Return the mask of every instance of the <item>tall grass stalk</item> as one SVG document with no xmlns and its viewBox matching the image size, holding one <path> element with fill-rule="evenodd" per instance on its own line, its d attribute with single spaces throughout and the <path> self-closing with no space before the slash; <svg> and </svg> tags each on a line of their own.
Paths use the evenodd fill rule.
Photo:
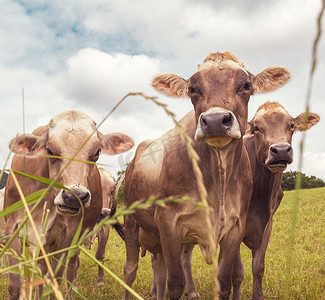
<svg viewBox="0 0 325 300">
<path fill-rule="evenodd" d="M 214 270 L 213 278 L 214 286 L 214 299 L 218 299 L 219 283 L 217 277 L 217 273 L 218 263 L 216 257 L 216 241 L 213 235 L 213 231 L 214 232 L 210 217 L 210 208 L 207 199 L 207 192 L 203 181 L 203 177 L 200 169 L 198 165 L 199 157 L 198 155 L 192 146 L 192 140 L 186 133 L 184 128 L 181 123 L 177 121 L 174 113 L 167 109 L 167 105 L 162 103 L 158 101 L 156 97 L 148 97 L 139 92 L 139 95 L 143 97 L 147 100 L 153 101 L 157 105 L 163 108 L 167 115 L 170 116 L 179 130 L 182 138 L 186 145 L 188 153 L 192 162 L 193 171 L 195 175 L 200 196 L 202 204 L 202 206 L 205 210 L 205 217 L 207 225 L 209 242 L 212 255 L 212 262 Z"/>
<path fill-rule="evenodd" d="M 151 100 L 157 105 L 164 109 L 168 116 L 172 117 L 173 121 L 179 129 L 182 137 L 186 144 L 190 158 L 191 158 L 202 202 L 200 206 L 205 208 L 207 225 L 209 230 L 209 236 L 212 252 L 214 255 L 216 253 L 216 248 L 215 241 L 212 234 L 212 226 L 209 215 L 209 208 L 206 197 L 207 193 L 202 179 L 202 175 L 198 165 L 198 156 L 191 144 L 191 138 L 187 136 L 181 124 L 176 119 L 174 113 L 168 110 L 165 104 L 158 102 L 155 97 L 149 97 L 141 93 L 129 93 L 119 101 L 77 150 L 72 157 L 68 159 L 66 164 L 59 174 L 51 181 L 36 176 L 14 171 L 10 169 L 10 173 L 13 178 L 18 190 L 26 212 L 26 216 L 13 235 L 2 249 L 0 253 L 0 256 L 2 256 L 28 220 L 31 222 L 33 229 L 36 235 L 37 230 L 31 214 L 36 210 L 36 209 L 52 187 L 60 185 L 57 181 L 61 175 L 68 166 L 75 158 L 76 156 L 88 141 L 92 135 L 96 133 L 98 129 L 124 100 L 130 96 L 141 96 L 147 100 Z M 43 190 L 35 205 L 29 210 L 29 202 L 26 202 L 26 199 L 20 187 L 16 178 L 15 173 L 19 175 L 43 182 L 48 184 L 47 188 Z M 31 262 L 35 262 L 41 259 L 45 260 L 49 271 L 54 282 L 49 282 L 45 279 L 49 284 L 58 299 L 63 299 L 63 298 L 56 280 L 55 279 L 55 273 L 52 269 L 48 257 L 54 254 L 46 254 L 41 242 L 41 239 L 37 232 L 36 237 L 41 251 L 43 255 L 42 258 L 38 257 L 18 263 L 18 265 L 13 266 L 0 270 L 0 273 L 11 270 L 16 267 L 23 268 L 23 266 Z M 165 202 L 171 201 L 175 202 L 188 201 L 188 199 L 174 199 L 148 199 L 148 203 L 135 203 L 130 208 L 123 212 L 118 212 L 116 216 L 134 212 L 135 209 L 146 208 L 153 204 L 158 205 L 165 205 Z M 73 252 L 80 250 L 85 251 L 80 248 L 80 239 L 81 222 L 76 234 L 70 247 L 61 251 L 64 252 L 68 251 L 67 261 L 65 262 L 67 267 L 69 258 L 74 254 Z M 215 296 L 217 296 L 217 291 L 218 283 L 215 275 L 214 277 L 215 283 Z M 117 279 L 118 278 L 114 275 L 105 266 L 104 270 L 110 274 L 113 278 Z M 216 271 L 217 263 L 215 256 L 213 255 L 213 263 Z M 133 295 L 138 298 L 138 294 L 128 287 L 128 288 Z M 93 258 L 96 263 L 100 265 L 100 263 L 94 258 Z M 119 278 L 118 280 L 123 286 L 124 284 Z M 15 211 L 21 207 L 16 206 Z M 86 238 L 85 234 L 82 239 Z M 100 226 L 96 228 L 99 230 Z"/>
<path fill-rule="evenodd" d="M 292 216 L 289 239 L 289 246 L 287 251 L 286 268 L 286 277 L 284 293 L 284 299 L 290 299 L 290 291 L 291 283 L 293 279 L 292 271 L 293 265 L 293 257 L 296 235 L 298 215 L 299 213 L 300 193 L 302 176 L 301 175 L 303 160 L 303 156 L 304 144 L 306 132 L 303 130 L 302 136 L 299 147 L 299 154 L 298 175 L 295 188 L 295 196 L 293 205 L 292 210 Z M 306 106 L 304 118 L 303 127 L 305 130 L 307 127 L 308 118 L 310 107 L 310 101 L 314 76 L 317 64 L 317 52 L 320 39 L 322 32 L 322 20 L 325 8 L 325 0 L 322 0 L 322 6 L 317 19 L 317 31 L 315 39 L 313 44 L 312 59 L 311 68 L 309 76 L 306 96 L 305 101 L 305 106 Z"/>
<path fill-rule="evenodd" d="M 34 221 L 30 211 L 29 206 L 28 206 L 23 193 L 18 182 L 16 177 L 12 170 L 10 168 L 10 173 L 14 181 L 19 193 L 24 205 L 25 209 L 33 230 L 38 243 L 44 258 L 46 264 L 51 276 L 51 280 L 53 280 L 54 291 L 57 298 L 63 300 L 63 297 L 59 289 L 59 287 L 50 263 L 45 250 L 43 246 Z"/>
</svg>

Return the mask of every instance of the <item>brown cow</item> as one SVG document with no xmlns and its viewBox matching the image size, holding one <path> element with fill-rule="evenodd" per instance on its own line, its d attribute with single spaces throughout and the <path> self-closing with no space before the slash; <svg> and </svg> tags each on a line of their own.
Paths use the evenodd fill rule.
<svg viewBox="0 0 325 300">
<path fill-rule="evenodd" d="M 292 136 L 295 131 L 301 131 L 306 130 L 317 124 L 320 118 L 316 113 L 309 113 L 307 119 L 306 127 L 303 126 L 305 112 L 295 118 L 291 117 L 281 104 L 274 102 L 267 102 L 258 109 L 253 119 L 249 122 L 250 126 L 250 134 L 244 136 L 244 144 L 247 150 L 250 160 L 253 177 L 253 191 L 250 203 L 246 224 L 244 240 L 243 241 L 252 251 L 253 291 L 252 299 L 264 299 L 262 288 L 262 280 L 264 272 L 265 259 L 265 255 L 272 228 L 272 220 L 273 216 L 281 202 L 283 195 L 281 184 L 283 172 L 286 168 L 293 160 L 293 150 L 291 146 Z M 241 260 L 236 260 L 234 276 L 234 293 L 239 293 L 240 285 L 243 279 L 243 268 Z"/>
<path fill-rule="evenodd" d="M 253 118 L 249 123 L 248 133 L 244 137 L 244 144 L 249 156 L 253 175 L 253 191 L 249 207 L 246 223 L 244 242 L 252 251 L 253 257 L 252 265 L 253 275 L 253 299 L 264 299 L 262 288 L 262 280 L 264 272 L 264 267 L 265 255 L 272 227 L 272 219 L 274 214 L 281 202 L 283 195 L 281 184 L 283 172 L 286 168 L 293 160 L 293 150 L 291 146 L 292 135 L 296 131 L 306 130 L 317 124 L 320 118 L 316 113 L 309 113 L 305 130 L 302 125 L 303 124 L 304 112 L 295 118 L 291 117 L 281 104 L 274 102 L 267 102 L 260 107 Z M 186 262 L 184 269 L 186 277 L 186 289 L 190 299 L 197 296 L 196 290 L 191 273 L 191 259 L 193 247 L 186 246 L 185 251 L 183 248 L 182 261 Z M 244 269 L 240 257 L 239 252 L 237 258 L 235 265 L 233 278 L 234 296 L 239 298 L 240 292 L 240 286 L 244 277 Z M 153 282 L 152 289 L 153 296 L 156 287 Z"/>
<path fill-rule="evenodd" d="M 50 212 L 43 239 L 43 245 L 46 251 L 50 252 L 65 248 L 69 246 L 80 222 L 82 213 L 84 210 L 84 221 L 82 227 L 82 232 L 92 229 L 100 216 L 102 208 L 102 192 L 99 172 L 95 163 L 99 157 L 101 151 L 111 154 L 123 152 L 129 149 L 134 145 L 132 139 L 120 133 L 115 133 L 104 135 L 97 131 L 89 139 L 61 175 L 58 182 L 69 188 L 69 191 L 53 187 L 47 196 L 37 208 L 33 214 L 33 218 L 39 232 L 42 231 L 43 208 L 46 207 Z M 48 125 L 38 128 L 31 134 L 25 134 L 18 137 L 13 148 L 14 152 L 21 154 L 47 154 L 51 157 L 38 156 L 34 157 L 15 155 L 12 162 L 11 169 L 52 179 L 54 179 L 66 164 L 68 158 L 72 157 L 89 136 L 96 128 L 95 122 L 87 115 L 78 111 L 67 111 L 54 117 Z M 6 188 L 4 204 L 5 208 L 19 200 L 19 194 L 11 176 L 9 176 Z M 47 186 L 39 182 L 19 176 L 17 176 L 20 185 L 26 196 Z M 12 234 L 24 218 L 24 209 L 11 214 L 6 217 L 6 234 Z M 19 275 L 11 273 L 9 277 L 9 289 L 10 299 L 19 299 L 21 282 Z M 78 262 L 78 254 L 70 259 L 67 275 L 68 282 L 73 282 L 77 272 Z M 33 244 L 37 245 L 37 241 L 28 221 L 28 240 Z M 16 238 L 10 247 L 19 253 L 22 246 L 20 238 Z M 52 270 L 56 269 L 57 263 L 64 254 L 56 254 L 52 261 Z M 43 275 L 49 277 L 48 269 L 43 261 L 39 265 Z M 63 267 L 56 274 L 59 279 L 62 275 Z M 18 263 L 12 256 L 9 260 L 11 264 Z M 36 248 L 31 246 L 31 251 L 35 252 Z M 93 164 L 85 163 L 84 161 L 92 162 Z"/>
<path fill-rule="evenodd" d="M 244 147 L 242 138 L 246 129 L 249 99 L 252 94 L 269 92 L 285 84 L 290 78 L 290 72 L 283 67 L 270 67 L 256 76 L 246 70 L 233 54 L 228 53 L 215 53 L 208 56 L 195 74 L 187 80 L 173 74 L 163 74 L 154 78 L 153 85 L 158 91 L 173 97 L 189 96 L 195 109 L 188 114 L 180 121 L 186 132 L 193 140 L 193 146 L 200 158 L 199 164 L 207 192 L 209 205 L 212 209 L 210 214 L 216 246 L 220 241 L 220 249 L 218 279 L 220 284 L 220 298 L 226 299 L 230 296 L 233 264 L 243 237 L 249 202 L 252 190 L 252 177 L 247 153 Z M 134 215 L 129 215 L 125 217 L 127 259 L 124 267 L 125 281 L 130 286 L 135 279 L 138 262 L 140 245 L 147 250 L 158 255 L 156 284 L 158 299 L 162 299 L 164 295 L 166 273 L 169 296 L 172 299 L 179 299 L 184 291 L 185 281 L 181 260 L 182 244 L 199 244 L 207 263 L 211 263 L 214 255 L 210 247 L 204 209 L 192 203 L 201 201 L 196 180 L 186 146 L 181 137 L 177 126 L 158 139 L 144 142 L 139 145 L 134 158 L 127 168 L 124 193 L 126 206 L 137 201 L 144 201 L 152 196 L 159 200 L 171 196 L 178 198 L 188 196 L 192 201 L 181 203 L 168 203 L 165 207 L 153 206 L 145 210 L 137 210 Z M 129 293 L 125 290 L 124 298 L 129 299 Z"/>
<path fill-rule="evenodd" d="M 105 217 L 109 217 L 111 214 L 112 197 L 115 187 L 115 180 L 111 173 L 103 168 L 98 168 L 100 174 L 102 190 L 102 211 L 99 219 L 97 222 L 101 221 Z M 110 225 L 104 225 L 101 229 L 84 243 L 87 248 L 90 249 L 96 237 L 98 238 L 98 243 L 96 253 L 96 259 L 102 262 L 105 258 L 105 254 L 106 246 L 109 236 L 110 230 Z M 97 286 L 100 287 L 104 285 L 104 278 L 105 278 L 103 269 L 98 265 L 98 271 Z"/>
</svg>

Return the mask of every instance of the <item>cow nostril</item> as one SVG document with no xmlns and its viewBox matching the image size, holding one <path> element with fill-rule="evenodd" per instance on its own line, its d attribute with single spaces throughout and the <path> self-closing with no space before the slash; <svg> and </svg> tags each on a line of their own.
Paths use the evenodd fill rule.
<svg viewBox="0 0 325 300">
<path fill-rule="evenodd" d="M 232 124 L 233 119 L 231 114 L 229 113 L 225 115 L 222 120 L 222 124 L 228 126 Z"/>
<path fill-rule="evenodd" d="M 79 192 L 75 193 L 64 190 L 62 193 L 62 197 L 66 205 L 73 205 L 71 206 L 79 205 L 81 200 L 82 205 L 83 204 L 85 204 L 90 198 L 90 193 L 88 192 Z M 79 204 L 76 204 L 77 203 Z"/>
<path fill-rule="evenodd" d="M 83 202 L 89 198 L 89 193 L 87 192 L 83 192 L 78 194 L 77 195 L 82 202 Z"/>
<path fill-rule="evenodd" d="M 201 124 L 203 127 L 207 127 L 208 125 L 206 118 L 203 116 L 201 118 Z"/>
<path fill-rule="evenodd" d="M 278 150 L 274 147 L 271 147 L 270 150 L 273 154 L 278 154 Z"/>
<path fill-rule="evenodd" d="M 287 154 L 288 153 L 292 151 L 292 147 L 290 145 L 287 150 Z"/>
</svg>

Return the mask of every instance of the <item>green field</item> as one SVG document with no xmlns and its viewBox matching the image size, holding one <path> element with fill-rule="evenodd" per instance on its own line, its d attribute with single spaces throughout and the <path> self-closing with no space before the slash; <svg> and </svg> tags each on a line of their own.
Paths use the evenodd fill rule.
<svg viewBox="0 0 325 300">
<path fill-rule="evenodd" d="M 290 291 L 289 299 L 325 299 L 325 187 L 311 190 L 301 190 L 300 195 L 299 211 L 295 245 L 293 255 L 293 266 L 291 274 Z M 264 293 L 267 299 L 283 299 L 286 279 L 286 263 L 289 235 L 291 226 L 292 208 L 296 191 L 286 192 L 281 204 L 274 218 L 274 225 L 266 257 L 266 268 L 264 278 Z M 79 271 L 79 292 L 84 298 L 75 295 L 75 299 L 120 299 L 123 293 L 123 288 L 107 274 L 104 287 L 100 289 L 96 287 L 97 271 L 97 266 L 82 253 Z M 212 299 L 212 267 L 206 264 L 198 247 L 195 247 L 193 258 L 193 272 L 196 285 L 202 299 Z M 125 259 L 125 248 L 122 241 L 112 229 L 107 248 L 105 265 L 113 272 L 123 279 L 123 266 Z M 152 275 L 149 254 L 145 258 L 140 258 L 138 276 L 133 287 L 143 298 L 149 298 Z M 251 254 L 247 247 L 242 245 L 242 257 L 245 268 L 245 277 L 241 291 L 242 299 L 251 299 L 252 288 Z M 7 276 L 3 274 L 0 278 L 0 299 L 7 299 Z M 94 246 L 91 253 L 95 253 Z"/>
</svg>

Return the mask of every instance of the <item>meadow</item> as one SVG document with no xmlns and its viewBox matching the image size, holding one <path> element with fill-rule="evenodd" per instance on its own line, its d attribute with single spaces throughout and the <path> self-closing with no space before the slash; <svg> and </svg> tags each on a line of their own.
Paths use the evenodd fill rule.
<svg viewBox="0 0 325 300">
<path fill-rule="evenodd" d="M 293 264 L 290 280 L 289 299 L 325 299 L 325 188 L 300 190 L 299 214 L 298 216 L 294 250 L 292 254 Z M 271 237 L 266 256 L 266 265 L 263 283 L 263 288 L 266 299 L 283 299 L 286 280 L 286 263 L 289 246 L 289 237 L 291 225 L 293 203 L 296 196 L 296 191 L 286 192 L 279 208 L 274 217 L 274 223 Z M 120 299 L 123 293 L 123 287 L 106 273 L 105 286 L 97 289 L 97 265 L 81 252 L 78 280 L 79 284 L 78 294 L 74 294 L 74 299 Z M 195 247 L 193 255 L 193 274 L 197 289 L 203 299 L 213 299 L 212 267 L 206 264 L 198 247 Z M 114 274 L 123 279 L 123 266 L 125 259 L 125 248 L 121 239 L 113 229 L 111 232 L 106 251 L 105 266 L 109 268 Z M 137 278 L 133 286 L 134 290 L 145 299 L 149 298 L 152 276 L 150 257 L 149 253 L 144 257 L 140 258 Z M 245 278 L 242 285 L 241 294 L 242 299 L 251 299 L 252 288 L 251 251 L 243 244 L 241 250 L 242 258 L 245 268 Z M 8 299 L 7 284 L 7 275 L 0 275 L 0 299 Z M 96 239 L 91 251 L 95 255 L 97 241 Z"/>
</svg>

